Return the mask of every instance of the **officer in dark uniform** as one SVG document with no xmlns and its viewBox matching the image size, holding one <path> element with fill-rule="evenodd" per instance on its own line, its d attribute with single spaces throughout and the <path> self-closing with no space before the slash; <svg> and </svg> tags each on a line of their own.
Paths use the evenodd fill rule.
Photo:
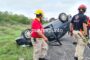
<svg viewBox="0 0 90 60">
<path fill-rule="evenodd" d="M 80 5 L 78 9 L 79 13 L 73 16 L 72 20 L 71 21 L 70 26 L 71 36 L 73 36 L 77 42 L 77 45 L 75 51 L 75 55 L 74 59 L 77 60 L 83 60 L 83 56 L 85 48 L 87 44 L 85 40 L 86 40 L 87 34 L 87 16 L 85 15 L 84 14 L 86 10 L 86 6 L 82 4 L 83 5 Z"/>
</svg>

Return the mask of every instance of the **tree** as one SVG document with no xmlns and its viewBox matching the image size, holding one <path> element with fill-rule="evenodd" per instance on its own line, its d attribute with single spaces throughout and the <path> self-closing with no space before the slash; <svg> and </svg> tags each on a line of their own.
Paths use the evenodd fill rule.
<svg viewBox="0 0 90 60">
<path fill-rule="evenodd" d="M 11 12 L 6 11 L 4 12 L 0 12 L 0 23 L 6 23 L 4 22 L 14 24 L 20 23 L 23 24 L 29 24 L 31 20 L 32 19 L 28 19 L 30 18 L 23 16 L 25 15 L 20 15 L 14 14 Z"/>
</svg>

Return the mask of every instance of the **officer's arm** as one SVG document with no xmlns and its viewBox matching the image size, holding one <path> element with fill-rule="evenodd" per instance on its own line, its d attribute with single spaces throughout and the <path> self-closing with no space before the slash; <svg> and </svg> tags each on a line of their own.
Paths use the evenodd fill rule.
<svg viewBox="0 0 90 60">
<path fill-rule="evenodd" d="M 37 29 L 34 31 L 37 32 L 39 36 L 45 40 L 46 42 L 48 40 L 46 36 L 42 33 L 43 29 L 41 30 L 40 24 L 38 23 L 34 23 L 33 25 L 35 26 L 33 28 Z"/>
<path fill-rule="evenodd" d="M 76 16 L 74 16 L 71 21 L 70 26 L 70 32 L 73 32 L 73 27 L 74 29 L 73 25 L 74 21 L 73 23 L 75 17 Z"/>
<path fill-rule="evenodd" d="M 88 35 L 87 27 L 87 23 L 84 22 L 83 25 L 84 34 L 87 35 Z"/>
<path fill-rule="evenodd" d="M 70 32 L 73 32 L 73 25 L 74 24 L 70 23 Z"/>
</svg>

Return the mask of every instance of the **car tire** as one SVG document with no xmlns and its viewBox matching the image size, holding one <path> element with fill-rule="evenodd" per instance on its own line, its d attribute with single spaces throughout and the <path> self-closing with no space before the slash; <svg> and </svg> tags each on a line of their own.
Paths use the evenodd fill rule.
<svg viewBox="0 0 90 60">
<path fill-rule="evenodd" d="M 60 13 L 58 18 L 59 20 L 60 21 L 64 23 L 68 21 L 68 17 L 67 14 L 63 13 Z M 62 18 L 62 15 L 65 15 L 66 16 L 64 21 Z"/>
</svg>

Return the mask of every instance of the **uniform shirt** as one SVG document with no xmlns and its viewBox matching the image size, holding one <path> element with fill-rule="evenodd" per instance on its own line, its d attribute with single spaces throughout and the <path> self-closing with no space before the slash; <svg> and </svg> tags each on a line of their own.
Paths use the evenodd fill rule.
<svg viewBox="0 0 90 60">
<path fill-rule="evenodd" d="M 87 16 L 83 14 L 79 13 L 80 14 L 77 14 L 72 18 L 71 23 L 72 23 L 74 27 L 73 26 L 74 30 L 83 30 L 83 23 L 87 23 Z"/>
<path fill-rule="evenodd" d="M 31 36 L 34 38 L 41 38 L 41 36 L 36 32 L 38 31 L 42 31 L 40 32 L 44 33 L 43 30 L 44 30 L 41 22 L 36 18 L 35 18 L 32 23 L 31 28 L 32 31 Z"/>
</svg>

